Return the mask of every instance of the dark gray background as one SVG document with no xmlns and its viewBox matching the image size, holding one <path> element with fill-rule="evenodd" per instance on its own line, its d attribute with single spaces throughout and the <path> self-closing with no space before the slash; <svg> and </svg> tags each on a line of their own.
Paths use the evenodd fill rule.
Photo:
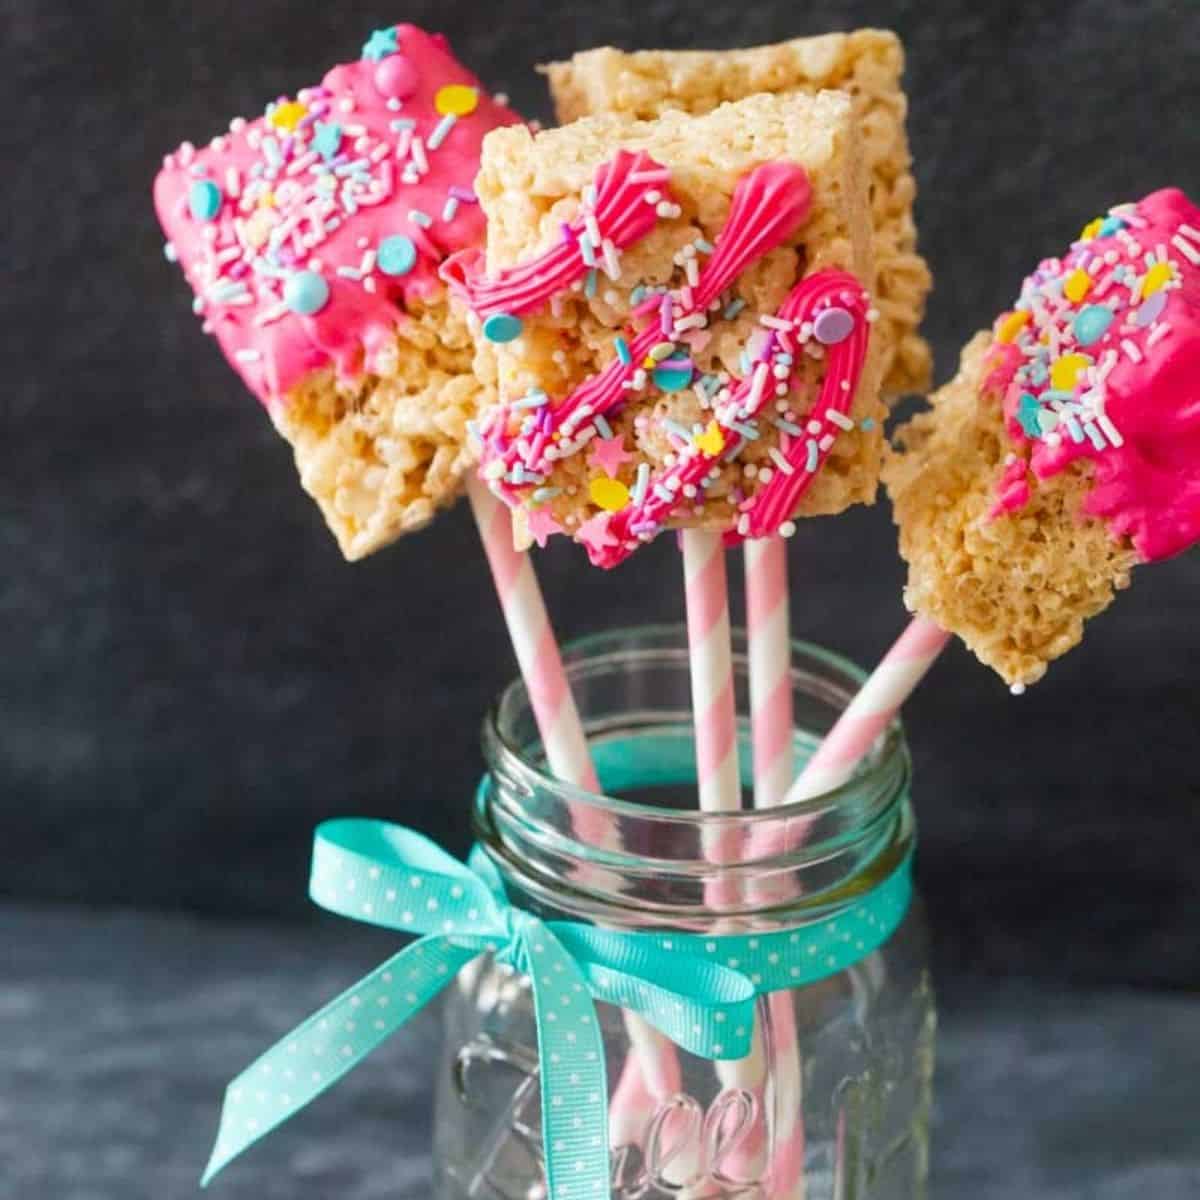
<svg viewBox="0 0 1200 1200">
<path fill-rule="evenodd" d="M 163 260 L 148 189 L 162 153 L 319 76 L 331 60 L 353 56 L 371 28 L 403 18 L 445 31 L 471 66 L 529 115 L 550 115 L 535 63 L 595 43 L 723 46 L 880 22 L 905 38 L 922 245 L 938 279 L 927 326 L 944 379 L 961 342 L 1013 298 L 1025 271 L 1105 206 L 1172 182 L 1200 194 L 1198 15 L 1192 4 L 1082 0 L 1035 6 L 946 0 L 894 4 L 468 3 L 68 3 L 64 0 L 3 0 L 7 108 L 3 220 L 4 336 L 0 614 L 0 887 L 11 899 L 161 907 L 237 916 L 302 915 L 310 830 L 321 817 L 359 812 L 401 818 L 462 849 L 481 710 L 513 664 L 465 510 L 357 566 L 346 566 L 295 479 L 289 451 L 193 319 L 182 277 Z M 1200 984 L 1194 851 L 1200 840 L 1200 718 L 1197 711 L 1199 559 L 1193 555 L 1140 572 L 1132 593 L 1091 627 L 1087 642 L 1020 701 L 957 647 L 908 708 L 923 837 L 920 868 L 944 963 L 1086 980 Z M 796 631 L 869 662 L 901 628 L 900 571 L 885 503 L 832 522 L 806 523 L 792 551 Z M 561 633 L 681 616 L 676 550 L 668 537 L 607 576 L 565 544 L 539 556 L 539 570 Z"/>
</svg>

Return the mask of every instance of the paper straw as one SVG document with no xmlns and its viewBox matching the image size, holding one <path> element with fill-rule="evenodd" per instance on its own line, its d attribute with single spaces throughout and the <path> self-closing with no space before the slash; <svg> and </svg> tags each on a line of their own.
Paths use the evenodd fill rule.
<svg viewBox="0 0 1200 1200">
<path fill-rule="evenodd" d="M 721 534 L 689 529 L 681 534 L 697 765 L 697 779 L 700 809 L 707 813 L 736 812 L 742 807 L 737 752 L 737 728 L 733 679 L 725 552 Z"/>
<path fill-rule="evenodd" d="M 915 617 L 887 653 L 840 716 L 787 794 L 787 802 L 803 801 L 839 787 L 851 778 L 858 765 L 931 667 L 952 636 L 924 617 Z"/>
<path fill-rule="evenodd" d="M 510 511 L 477 479 L 472 477 L 467 484 L 468 497 L 492 575 L 504 618 L 552 774 L 593 793 L 600 790 L 581 721 L 570 688 L 561 655 L 529 555 L 515 549 Z M 625 1012 L 625 1026 L 634 1051 L 628 1060 L 626 1074 L 634 1073 L 632 1084 L 661 1102 L 681 1088 L 679 1066 L 673 1043 L 635 1014 Z M 591 846 L 613 845 L 615 832 L 607 816 L 586 805 L 571 814 L 577 836 Z M 614 1097 L 611 1136 L 625 1133 L 630 1122 L 619 1088 Z M 649 1116 L 639 1104 L 641 1124 Z"/>
<path fill-rule="evenodd" d="M 755 808 L 772 808 L 783 801 L 794 774 L 793 701 L 786 541 L 778 536 L 746 541 L 744 550 Z M 803 1200 L 805 1192 L 802 1070 L 792 994 L 784 990 L 768 996 L 772 1045 L 776 1120 L 769 1171 L 770 1195 L 779 1200 Z M 740 1085 L 752 1091 L 762 1105 L 765 1101 L 768 1073 L 761 1029 L 757 1029 L 750 1058 L 736 1064 Z M 756 1126 L 759 1133 L 739 1147 L 741 1164 L 734 1164 L 734 1174 L 739 1177 L 761 1157 L 767 1115 L 764 1111 Z"/>
</svg>

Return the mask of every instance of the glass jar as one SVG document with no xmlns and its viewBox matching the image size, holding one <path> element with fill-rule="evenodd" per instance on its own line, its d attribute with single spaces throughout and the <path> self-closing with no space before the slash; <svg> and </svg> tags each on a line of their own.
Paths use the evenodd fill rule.
<svg viewBox="0 0 1200 1200">
<path fill-rule="evenodd" d="M 745 934 L 829 923 L 892 875 L 911 853 L 915 833 L 909 798 L 910 762 L 898 722 L 885 731 L 853 780 L 839 789 L 805 802 L 767 810 L 718 815 L 697 812 L 687 633 L 675 626 L 623 630 L 586 638 L 563 649 L 568 675 L 606 795 L 586 793 L 549 777 L 524 686 L 510 684 L 484 722 L 484 747 L 488 768 L 474 811 L 476 833 L 514 903 L 543 917 L 588 922 L 605 928 Z M 935 1019 L 922 914 L 915 903 L 882 947 L 819 982 L 757 998 L 754 1050 L 749 1060 L 713 1063 L 651 1038 L 635 1018 L 599 1002 L 608 1082 L 612 1196 L 617 1200 L 741 1198 L 747 1200 L 911 1200 L 924 1194 Z M 439 1200 L 545 1200 L 536 1032 L 528 978 L 486 957 L 476 961 L 447 993 L 446 1036 L 436 1098 L 434 1195 Z M 797 763 L 803 763 L 862 682 L 858 668 L 819 647 L 796 643 L 792 663 Z M 734 658 L 743 782 L 750 776 L 749 693 L 744 635 L 735 632 Z"/>
</svg>

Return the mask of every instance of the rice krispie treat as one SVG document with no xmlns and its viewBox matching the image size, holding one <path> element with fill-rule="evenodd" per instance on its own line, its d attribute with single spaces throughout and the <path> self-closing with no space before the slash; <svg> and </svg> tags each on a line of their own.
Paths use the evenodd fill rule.
<svg viewBox="0 0 1200 1200">
<path fill-rule="evenodd" d="M 675 108 L 697 115 L 756 93 L 814 93 L 823 89 L 843 90 L 851 99 L 867 168 L 876 273 L 872 291 L 881 316 L 876 328 L 883 392 L 895 396 L 929 387 L 932 355 L 918 332 L 932 278 L 918 251 L 912 212 L 915 190 L 905 126 L 907 100 L 901 85 L 905 54 L 899 38 L 888 30 L 860 29 L 751 48 L 719 51 L 621 51 L 610 47 L 588 50 L 545 67 L 560 122 L 607 111 L 643 121 Z"/>
<path fill-rule="evenodd" d="M 155 207 L 168 238 L 167 257 L 180 263 L 195 292 L 194 309 L 294 450 L 302 484 L 316 500 L 347 559 L 358 559 L 431 519 L 437 507 L 454 499 L 471 458 L 464 429 L 481 404 L 481 386 L 472 373 L 472 341 L 464 311 L 452 302 L 436 271 L 445 255 L 482 241 L 484 220 L 472 188 L 485 132 L 517 121 L 452 55 L 444 39 L 405 24 L 372 33 L 358 61 L 333 68 L 319 85 L 273 101 L 255 121 L 236 119 L 203 149 L 186 143 L 166 158 L 154 186 Z"/>
<path fill-rule="evenodd" d="M 498 383 L 499 402 L 480 421 L 482 474 L 542 544 L 550 533 L 565 532 L 586 545 L 594 563 L 611 567 L 666 526 L 717 529 L 747 538 L 794 531 L 793 517 L 831 513 L 874 498 L 882 449 L 878 372 L 869 344 L 874 310 L 864 282 L 873 278 L 865 179 L 850 100 L 839 92 L 815 96 L 757 96 L 698 118 L 675 112 L 643 124 L 605 115 L 535 135 L 522 128 L 496 131 L 486 139 L 477 190 L 488 221 L 486 264 L 478 251 L 457 256 L 443 269 L 481 320 L 479 374 Z"/>
<path fill-rule="evenodd" d="M 1084 621 L 1107 607 L 1136 564 L 1171 556 L 1200 541 L 1200 211 L 1173 188 L 1115 208 L 1089 224 L 1064 257 L 1048 259 L 1026 280 L 1017 305 L 967 345 L 957 377 L 932 396 L 932 410 L 916 417 L 899 433 L 899 450 L 884 468 L 909 572 L 907 606 L 963 638 L 977 655 L 1018 688 L 1041 677 L 1048 662 L 1080 642 Z"/>
</svg>

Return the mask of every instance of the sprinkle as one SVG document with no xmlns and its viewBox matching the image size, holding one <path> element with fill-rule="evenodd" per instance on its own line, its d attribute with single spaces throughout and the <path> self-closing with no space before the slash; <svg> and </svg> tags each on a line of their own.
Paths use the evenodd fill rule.
<svg viewBox="0 0 1200 1200">
<path fill-rule="evenodd" d="M 663 335 L 669 337 L 671 332 L 673 323 L 672 308 L 672 301 L 669 293 L 664 293 L 659 305 L 660 323 L 660 328 Z"/>
<path fill-rule="evenodd" d="M 690 443 L 692 439 L 691 431 L 678 422 L 670 418 L 665 417 L 661 419 L 662 426 L 672 435 L 680 439 L 686 443 Z"/>
<path fill-rule="evenodd" d="M 1083 370 L 1091 365 L 1091 360 L 1088 356 L 1072 353 L 1058 358 L 1052 365 L 1050 369 L 1050 376 L 1053 388 L 1068 392 L 1073 391 Z"/>
<path fill-rule="evenodd" d="M 1107 448 L 1107 444 L 1100 432 L 1094 424 L 1088 422 L 1084 424 L 1084 430 L 1095 449 L 1099 450 L 1103 450 Z"/>
<path fill-rule="evenodd" d="M 632 361 L 631 353 L 628 344 L 623 336 L 617 335 L 614 340 L 614 343 L 617 355 L 622 364 L 626 365 L 630 365 Z"/>
<path fill-rule="evenodd" d="M 453 185 L 448 190 L 450 195 L 464 203 L 476 204 L 478 202 L 474 191 L 470 188 Z"/>
<path fill-rule="evenodd" d="M 759 317 L 760 324 L 771 329 L 787 332 L 793 328 L 793 322 L 771 315 L 764 314 Z"/>
<path fill-rule="evenodd" d="M 1010 344 L 1015 341 L 1024 327 L 1030 321 L 1030 314 L 1026 311 L 1015 311 L 1010 313 L 1002 320 L 997 328 L 996 337 L 997 341 L 1004 344 Z"/>
<path fill-rule="evenodd" d="M 1114 447 L 1119 448 L 1124 444 L 1124 439 L 1117 428 L 1105 413 L 1101 413 L 1097 418 L 1098 423 L 1108 440 Z"/>
<path fill-rule="evenodd" d="M 598 273 L 596 268 L 592 267 L 588 272 L 585 282 L 584 290 L 587 297 L 592 298 L 596 295 L 598 286 Z"/>
<path fill-rule="evenodd" d="M 1159 341 L 1168 336 L 1171 331 L 1170 325 L 1166 323 L 1156 325 L 1152 328 L 1146 343 L 1149 348 L 1156 345 Z"/>
<path fill-rule="evenodd" d="M 818 444 L 815 440 L 809 439 L 806 444 L 806 459 L 805 470 L 809 473 L 814 473 L 817 469 L 819 462 L 819 449 Z"/>
<path fill-rule="evenodd" d="M 831 449 L 835 442 L 835 436 L 831 433 L 826 433 L 818 442 L 819 449 L 823 452 L 827 452 Z"/>
<path fill-rule="evenodd" d="M 596 415 L 593 420 L 594 425 L 602 438 L 610 440 L 613 436 L 613 432 L 607 420 L 601 415 Z"/>
<path fill-rule="evenodd" d="M 844 431 L 850 431 L 854 429 L 854 422 L 839 410 L 831 408 L 826 411 L 825 415 L 829 421 Z"/>
<path fill-rule="evenodd" d="M 1142 296 L 1146 298 L 1151 296 L 1174 278 L 1174 270 L 1168 262 L 1159 261 L 1154 263 L 1147 272 L 1142 283 Z M 1200 261 L 1199 255 L 1196 261 Z"/>
<path fill-rule="evenodd" d="M 192 216 L 196 221 L 211 222 L 219 214 L 222 202 L 222 194 L 218 185 L 210 180 L 197 180 L 191 184 L 188 195 L 188 206 Z"/>
<path fill-rule="evenodd" d="M 420 209 L 411 209 L 408 213 L 408 219 L 423 229 L 427 229 L 432 226 L 433 220 L 427 213 Z"/>
<path fill-rule="evenodd" d="M 477 88 L 459 84 L 449 84 L 440 88 L 434 97 L 434 107 L 439 114 L 444 116 L 449 115 L 460 117 L 469 115 L 476 110 L 479 100 Z"/>
<path fill-rule="evenodd" d="M 1152 296 L 1143 302 L 1138 309 L 1135 318 L 1136 325 L 1140 327 L 1150 326 L 1161 315 L 1167 304 L 1168 293 L 1161 289 Z"/>
<path fill-rule="evenodd" d="M 169 262 L 174 263 L 178 261 L 178 253 L 177 249 L 173 243 L 169 241 L 164 244 L 163 250 L 164 258 Z"/>
<path fill-rule="evenodd" d="M 780 471 L 789 476 L 795 474 L 795 468 L 788 461 L 778 448 L 773 446 L 769 448 L 768 453 Z M 816 444 L 809 442 L 811 449 L 809 455 L 810 460 L 815 457 Z M 812 471 L 816 467 L 810 466 L 807 470 Z"/>
<path fill-rule="evenodd" d="M 763 400 L 763 392 L 766 384 L 768 373 L 768 363 L 760 362 L 754 371 L 745 406 L 747 412 L 752 415 L 761 407 Z"/>
<path fill-rule="evenodd" d="M 726 319 L 732 319 L 738 315 L 746 306 L 745 300 L 739 297 L 730 302 L 725 308 L 722 315 Z"/>
<path fill-rule="evenodd" d="M 411 159 L 419 174 L 424 174 L 428 172 L 429 166 L 424 144 L 420 137 L 413 137 L 410 148 Z"/>
<path fill-rule="evenodd" d="M 1063 292 L 1067 299 L 1076 304 L 1080 303 L 1092 288 L 1092 279 L 1085 270 L 1077 268 L 1067 277 L 1063 284 Z"/>
<path fill-rule="evenodd" d="M 416 247 L 411 239 L 403 235 L 393 235 L 386 238 L 379 244 L 377 256 L 377 266 L 384 275 L 399 276 L 407 274 L 415 265 L 417 258 Z"/>
<path fill-rule="evenodd" d="M 650 470 L 648 463 L 643 462 L 638 465 L 635 484 L 631 494 L 632 502 L 638 506 L 642 505 L 649 484 Z"/>
<path fill-rule="evenodd" d="M 286 281 L 283 291 L 283 302 L 290 311 L 303 315 L 312 315 L 324 308 L 329 299 L 329 285 L 318 272 L 307 270 L 293 273 Z"/>
<path fill-rule="evenodd" d="M 1069 434 L 1075 443 L 1081 443 L 1085 440 L 1082 428 L 1074 414 L 1068 412 L 1063 414 L 1062 419 L 1067 428 Z"/>
<path fill-rule="evenodd" d="M 747 422 L 729 421 L 726 426 L 738 433 L 744 438 L 751 441 L 756 440 L 760 437 L 759 431 L 751 424 Z"/>
<path fill-rule="evenodd" d="M 853 332 L 854 322 L 852 314 L 844 308 L 834 306 L 824 310 L 814 319 L 813 332 L 818 341 L 825 345 L 837 344 L 845 340 Z"/>
<path fill-rule="evenodd" d="M 711 420 L 704 432 L 695 437 L 694 442 L 697 448 L 710 458 L 717 458 L 724 450 L 726 445 L 724 435 L 719 425 L 715 420 Z"/>
<path fill-rule="evenodd" d="M 620 259 L 615 246 L 610 239 L 604 239 L 601 243 L 601 248 L 606 274 L 614 281 L 620 278 Z"/>
<path fill-rule="evenodd" d="M 237 361 L 250 363 L 259 361 L 262 357 L 262 352 L 256 349 L 245 348 L 235 351 L 235 357 Z"/>
<path fill-rule="evenodd" d="M 676 496 L 664 486 L 660 483 L 656 483 L 653 488 L 654 494 L 664 501 L 673 504 L 676 502 Z"/>
<path fill-rule="evenodd" d="M 667 168 L 655 168 L 630 172 L 629 181 L 633 183 L 644 183 L 649 184 L 667 182 L 671 176 Z"/>
<path fill-rule="evenodd" d="M 531 389 L 524 397 L 512 403 L 511 407 L 521 409 L 543 408 L 548 402 L 548 395 L 541 389 Z"/>
<path fill-rule="evenodd" d="M 874 429 L 876 423 L 874 417 L 867 417 L 862 420 L 860 424 L 861 430 L 869 432 Z"/>
<path fill-rule="evenodd" d="M 786 433 L 793 436 L 800 436 L 803 432 L 803 428 L 793 422 L 780 417 L 775 417 L 772 422 L 777 428 Z"/>
<path fill-rule="evenodd" d="M 498 312 L 490 315 L 484 320 L 482 328 L 484 336 L 491 342 L 501 344 L 509 342 L 518 337 L 522 333 L 523 324 L 519 317 L 505 312 Z"/>
<path fill-rule="evenodd" d="M 1136 364 L 1143 362 L 1143 356 L 1134 343 L 1130 339 L 1126 338 L 1121 341 L 1121 347 L 1128 358 Z"/>
<path fill-rule="evenodd" d="M 596 260 L 594 250 L 594 245 L 590 237 L 585 234 L 578 239 L 580 253 L 585 266 L 592 268 L 596 267 Z"/>
<path fill-rule="evenodd" d="M 1200 251 L 1188 241 L 1177 234 L 1171 238 L 1171 244 L 1194 265 L 1200 265 Z"/>
<path fill-rule="evenodd" d="M 362 273 L 356 268 L 348 266 L 339 266 L 336 271 L 338 276 L 356 281 L 360 281 L 362 277 Z"/>
<path fill-rule="evenodd" d="M 1087 346 L 1100 339 L 1107 330 L 1113 319 L 1113 311 L 1104 305 L 1093 305 L 1083 307 L 1076 317 L 1072 325 L 1073 331 L 1080 345 Z"/>
<path fill-rule="evenodd" d="M 537 504 L 542 504 L 547 502 L 562 493 L 562 488 L 558 487 L 538 487 L 531 495 L 531 500 Z"/>
<path fill-rule="evenodd" d="M 451 112 L 443 116 L 429 136 L 427 145 L 430 150 L 437 150 L 442 144 L 453 128 L 457 121 L 457 116 Z"/>
</svg>

